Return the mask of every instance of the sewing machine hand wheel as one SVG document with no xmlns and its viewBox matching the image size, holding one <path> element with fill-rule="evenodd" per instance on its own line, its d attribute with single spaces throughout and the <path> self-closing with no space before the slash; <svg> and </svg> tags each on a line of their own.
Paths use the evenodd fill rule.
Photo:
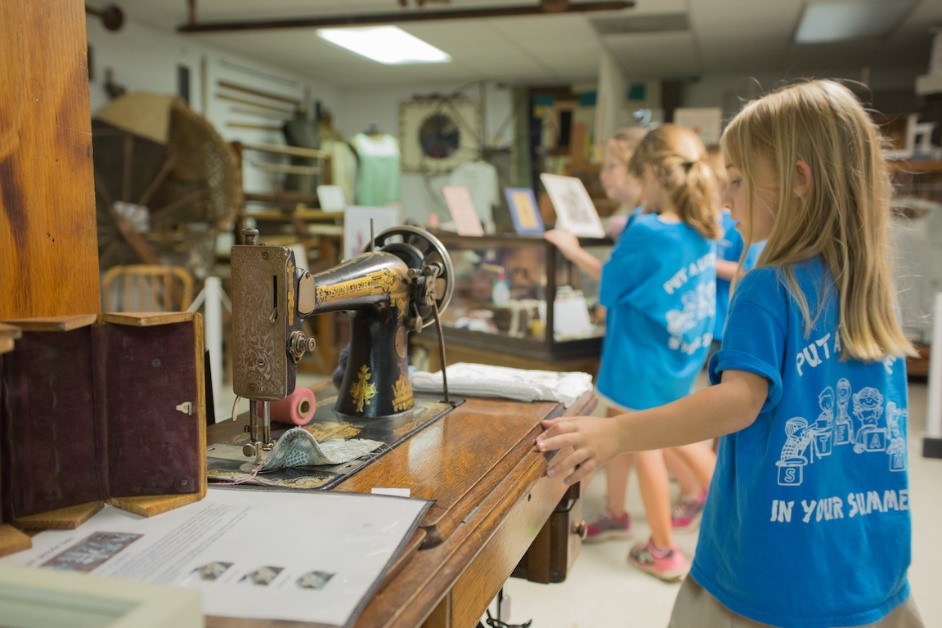
<svg viewBox="0 0 942 628">
<path fill-rule="evenodd" d="M 428 272 L 434 269 L 433 285 L 429 286 L 434 292 L 431 304 L 420 298 L 415 302 L 422 329 L 434 322 L 436 308 L 439 313 L 449 305 L 454 289 L 454 271 L 451 259 L 444 245 L 434 236 L 425 230 L 404 225 L 387 229 L 375 236 L 373 243 L 375 249 L 394 254 L 404 260 L 408 266 L 420 275 L 429 276 Z"/>
</svg>

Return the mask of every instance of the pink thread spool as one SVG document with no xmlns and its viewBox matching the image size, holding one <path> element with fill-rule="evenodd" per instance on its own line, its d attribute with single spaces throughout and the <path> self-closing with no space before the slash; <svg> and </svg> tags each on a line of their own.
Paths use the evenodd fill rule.
<svg viewBox="0 0 942 628">
<path fill-rule="evenodd" d="M 298 426 L 303 426 L 309 423 L 312 419 L 316 409 L 316 399 L 313 391 L 305 387 L 299 387 L 284 399 L 270 403 L 270 417 L 273 422 L 289 423 Z M 258 408 L 261 413 L 261 402 L 258 402 Z"/>
</svg>

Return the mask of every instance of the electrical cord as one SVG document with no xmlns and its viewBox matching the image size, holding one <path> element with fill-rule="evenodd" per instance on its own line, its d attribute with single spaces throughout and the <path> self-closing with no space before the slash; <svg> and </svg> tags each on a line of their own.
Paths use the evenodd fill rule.
<svg viewBox="0 0 942 628">
<path fill-rule="evenodd" d="M 532 624 L 532 619 L 520 624 L 511 624 L 503 621 L 491 615 L 490 609 L 486 609 L 486 614 L 487 616 L 485 622 L 490 628 L 529 628 Z"/>
</svg>

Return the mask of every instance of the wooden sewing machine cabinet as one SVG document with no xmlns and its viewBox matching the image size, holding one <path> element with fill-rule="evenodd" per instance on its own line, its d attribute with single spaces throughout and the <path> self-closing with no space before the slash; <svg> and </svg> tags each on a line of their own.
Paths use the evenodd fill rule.
<svg viewBox="0 0 942 628">
<path fill-rule="evenodd" d="M 560 478 L 545 477 L 548 456 L 533 450 L 541 419 L 592 412 L 597 400 L 590 391 L 567 409 L 555 402 L 525 403 L 493 399 L 471 398 L 388 453 L 332 489 L 338 491 L 369 493 L 374 488 L 408 488 L 413 497 L 434 501 L 407 546 L 385 575 L 380 587 L 354 623 L 358 626 L 420 626 L 440 628 L 475 626 L 508 577 L 515 576 L 542 583 L 562 582 L 579 551 L 584 530 L 578 485 L 567 488 Z M 209 442 L 222 442 L 243 428 L 239 420 L 209 426 Z M 250 619 L 207 617 L 207 626 L 227 627 L 258 625 Z M 275 622 L 279 625 L 298 625 L 291 622 Z"/>
</svg>

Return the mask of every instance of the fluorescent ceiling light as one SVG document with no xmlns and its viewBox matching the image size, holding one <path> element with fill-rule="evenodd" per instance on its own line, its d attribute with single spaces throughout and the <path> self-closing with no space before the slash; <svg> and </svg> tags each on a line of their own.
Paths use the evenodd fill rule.
<svg viewBox="0 0 942 628">
<path fill-rule="evenodd" d="M 806 5 L 803 15 L 795 35 L 795 42 L 800 43 L 821 43 L 885 35 L 895 28 L 913 6 L 912 0 L 835 0 L 837 1 L 814 2 Z"/>
<path fill-rule="evenodd" d="M 422 63 L 439 63 L 451 61 L 451 56 L 395 26 L 379 26 L 376 27 L 319 29 L 316 35 L 334 44 L 375 61 L 388 65 Z"/>
</svg>

